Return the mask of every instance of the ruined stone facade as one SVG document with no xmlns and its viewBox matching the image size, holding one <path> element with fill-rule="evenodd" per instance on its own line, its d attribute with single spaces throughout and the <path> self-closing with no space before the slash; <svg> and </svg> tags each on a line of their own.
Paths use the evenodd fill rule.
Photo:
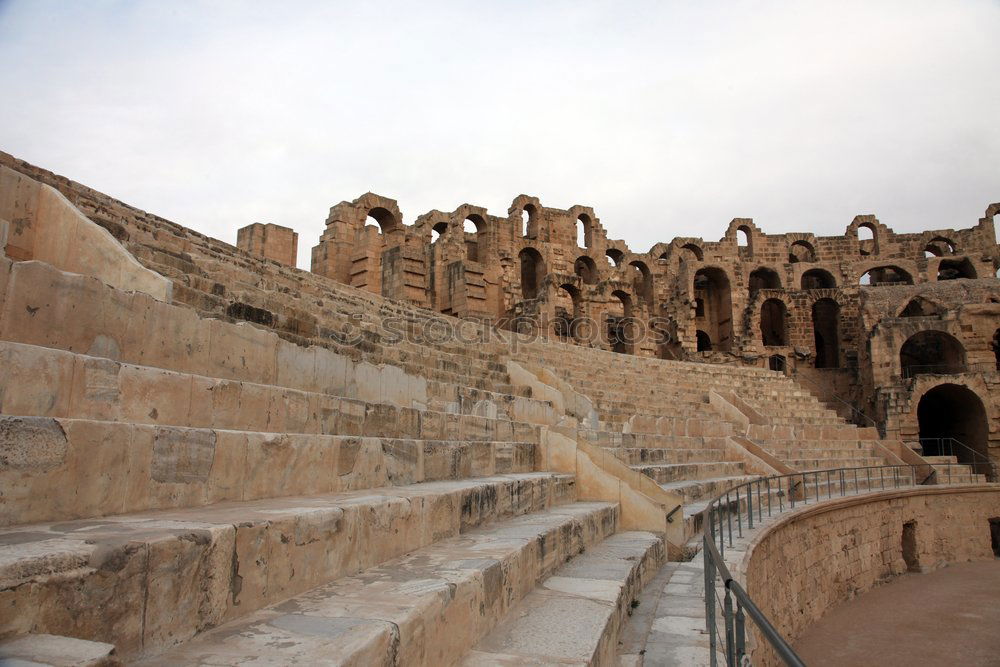
<svg viewBox="0 0 1000 667">
<path fill-rule="evenodd" d="M 290 266 L 296 266 L 298 242 L 298 234 L 289 228 L 269 223 L 254 223 L 238 230 L 237 237 L 237 247 L 249 253 L 269 259 Z"/>
<path fill-rule="evenodd" d="M 995 240 L 994 219 L 1000 204 L 992 204 L 974 227 L 898 234 L 870 215 L 858 215 L 839 237 L 819 237 L 809 233 L 765 234 L 749 219 L 734 219 L 719 242 L 688 236 L 657 244 L 646 253 L 633 252 L 623 241 L 610 239 L 591 207 L 575 206 L 566 210 L 544 207 L 537 198 L 521 195 L 513 201 L 506 217 L 491 216 L 483 208 L 465 204 L 449 214 L 434 210 L 405 226 L 397 202 L 370 193 L 332 208 L 319 244 L 313 248 L 312 271 L 352 286 L 459 317 L 484 319 L 519 331 L 531 329 L 550 339 L 641 356 L 756 365 L 793 373 L 850 419 L 916 443 L 921 435 L 916 412 L 922 395 L 952 375 L 978 395 L 989 418 L 991 438 L 985 432 L 966 435 L 985 454 L 988 440 L 1000 448 L 1000 425 L 993 377 L 1000 341 L 1000 252 Z M 902 350 L 909 339 L 919 333 L 930 342 L 912 359 Z M 945 363 L 941 346 L 950 344 L 952 361 Z"/>
<path fill-rule="evenodd" d="M 556 210 L 519 196 L 504 219 L 468 205 L 405 225 L 396 202 L 371 194 L 334 206 L 308 272 L 294 268 L 294 232 L 253 224 L 233 247 L 0 152 L 0 579 L 0 655 L 56 665 L 59 652 L 164 665 L 340 660 L 350 664 L 612 664 L 634 601 L 667 559 L 684 559 L 701 530 L 707 501 L 735 485 L 761 476 L 864 466 L 904 465 L 916 485 L 983 485 L 997 475 L 975 456 L 998 458 L 994 213 L 969 230 L 895 236 L 872 219 L 858 218 L 843 239 L 763 235 L 747 220 L 736 220 L 720 243 L 680 238 L 640 256 L 607 236 L 591 208 Z M 872 417 L 837 413 L 835 393 Z M 969 450 L 944 451 L 944 438 L 961 438 Z M 871 224 L 875 239 L 858 241 L 851 233 Z M 875 287 L 856 285 L 862 272 L 874 270 Z M 938 438 L 922 453 L 918 436 Z"/>
</svg>

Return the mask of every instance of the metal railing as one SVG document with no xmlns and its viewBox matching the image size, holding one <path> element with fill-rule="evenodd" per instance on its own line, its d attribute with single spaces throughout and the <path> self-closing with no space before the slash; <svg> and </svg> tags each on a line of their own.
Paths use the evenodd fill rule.
<svg viewBox="0 0 1000 667">
<path fill-rule="evenodd" d="M 967 372 L 967 367 L 963 364 L 949 363 L 938 363 L 936 364 L 910 364 L 902 367 L 902 378 L 907 379 L 912 378 L 918 375 L 946 375 L 961 374 Z"/>
<path fill-rule="evenodd" d="M 743 537 L 744 525 L 748 531 L 773 516 L 800 506 L 840 497 L 884 490 L 918 486 L 927 480 L 919 474 L 923 465 L 884 465 L 852 468 L 837 468 L 757 478 L 733 487 L 710 502 L 704 513 L 703 547 L 706 624 L 710 645 L 712 667 L 716 667 L 720 650 L 728 667 L 749 664 L 750 657 L 747 649 L 746 622 L 748 617 L 785 665 L 796 667 L 805 665 L 745 590 L 732 576 L 724 560 L 726 549 L 733 547 L 734 541 Z M 952 468 L 956 469 L 956 479 L 962 480 L 961 472 L 969 468 L 963 464 L 939 464 L 935 468 L 948 468 L 948 482 L 952 480 Z M 717 614 L 721 610 L 722 628 L 717 628 Z M 721 595 L 717 587 L 721 579 Z"/>
<path fill-rule="evenodd" d="M 919 440 L 923 456 L 948 456 L 955 457 L 960 464 L 968 465 L 974 473 L 986 475 L 989 481 L 998 481 L 998 470 L 997 463 L 988 456 L 976 450 L 954 437 L 921 437 Z M 938 454 L 928 454 L 928 448 L 933 448 Z M 967 460 L 962 461 L 971 457 L 971 462 Z"/>
</svg>

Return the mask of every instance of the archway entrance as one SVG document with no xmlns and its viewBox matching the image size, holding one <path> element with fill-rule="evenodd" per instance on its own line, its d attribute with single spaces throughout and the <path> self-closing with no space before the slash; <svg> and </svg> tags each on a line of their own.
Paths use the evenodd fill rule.
<svg viewBox="0 0 1000 667">
<path fill-rule="evenodd" d="M 948 333 L 934 330 L 926 330 L 915 334 L 906 340 L 900 350 L 900 364 L 903 377 L 908 378 L 923 374 L 956 374 L 965 372 L 965 351 L 961 343 Z"/>
<path fill-rule="evenodd" d="M 731 346 L 732 328 L 732 305 L 730 287 L 730 282 L 725 272 L 718 268 L 708 267 L 699 270 L 695 275 L 693 285 L 696 302 L 700 299 L 703 306 L 697 318 L 697 328 L 705 332 L 711 342 L 712 350 L 729 351 Z"/>
<path fill-rule="evenodd" d="M 815 356 L 815 368 L 839 368 L 839 305 L 831 299 L 825 298 L 816 301 L 812 307 L 812 320 L 814 332 Z"/>
<path fill-rule="evenodd" d="M 786 309 L 784 303 L 777 299 L 767 299 L 761 307 L 760 330 L 764 346 L 781 346 L 786 344 Z"/>
<path fill-rule="evenodd" d="M 962 385 L 943 384 L 933 388 L 921 397 L 917 411 L 920 441 L 925 456 L 955 455 L 960 463 L 973 465 L 976 473 L 989 475 L 988 454 L 988 422 L 984 405 L 976 393 Z"/>
</svg>

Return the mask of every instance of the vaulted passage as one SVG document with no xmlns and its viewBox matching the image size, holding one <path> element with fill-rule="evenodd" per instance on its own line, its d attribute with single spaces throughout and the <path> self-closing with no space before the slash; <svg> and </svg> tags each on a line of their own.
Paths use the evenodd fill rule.
<svg viewBox="0 0 1000 667">
<path fill-rule="evenodd" d="M 545 273 L 544 263 L 539 252 L 532 248 L 525 248 L 519 254 L 522 295 L 524 299 L 532 299 L 537 297 L 538 292 L 538 288 Z"/>
<path fill-rule="evenodd" d="M 768 299 L 763 304 L 761 308 L 760 327 L 763 344 L 767 346 L 781 346 L 787 344 L 786 327 L 786 309 L 784 303 L 777 299 Z"/>
<path fill-rule="evenodd" d="M 957 374 L 965 371 L 965 350 L 961 343 L 951 335 L 942 331 L 928 330 L 912 335 L 902 346 L 900 352 L 900 364 L 903 377 L 909 378 L 924 374 Z"/>
<path fill-rule="evenodd" d="M 977 394 L 965 386 L 952 384 L 944 384 L 933 388 L 922 396 L 918 405 L 919 436 L 924 455 L 955 455 L 961 463 L 973 464 L 977 473 L 989 474 L 989 466 L 984 464 L 988 459 L 988 422 L 984 405 Z"/>
<path fill-rule="evenodd" d="M 616 291 L 611 294 L 618 302 L 612 301 L 612 305 L 608 310 L 606 323 L 608 341 L 613 351 L 626 354 L 632 354 L 634 350 L 635 335 L 631 296 L 621 291 Z"/>
<path fill-rule="evenodd" d="M 833 299 L 820 299 L 812 305 L 812 319 L 814 334 L 815 356 L 815 368 L 839 368 L 839 306 Z"/>
<path fill-rule="evenodd" d="M 696 299 L 701 299 L 704 306 L 702 317 L 696 317 L 697 328 L 705 333 L 710 343 L 711 350 L 729 351 L 731 346 L 732 332 L 732 308 L 730 282 L 725 272 L 717 268 L 703 268 L 696 273 L 694 280 L 694 295 Z"/>
</svg>

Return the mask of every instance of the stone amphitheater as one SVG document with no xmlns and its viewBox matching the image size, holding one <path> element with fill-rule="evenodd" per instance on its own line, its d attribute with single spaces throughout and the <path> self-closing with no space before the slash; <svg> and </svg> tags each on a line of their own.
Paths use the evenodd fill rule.
<svg viewBox="0 0 1000 667">
<path fill-rule="evenodd" d="M 756 626 L 731 650 L 725 629 L 713 633 L 713 590 L 727 597 L 731 581 L 706 568 L 709 543 L 780 634 L 791 642 L 830 609 L 897 576 L 1000 554 L 1000 502 L 995 463 L 1000 456 L 1000 253 L 993 232 L 997 203 L 972 227 L 898 235 L 869 214 L 853 219 L 843 237 L 762 233 L 750 219 L 735 219 L 718 243 L 683 237 L 640 254 L 608 236 L 591 208 L 554 209 L 522 194 L 503 217 L 471 204 L 404 223 L 396 202 L 370 193 L 332 207 L 308 271 L 295 269 L 298 237 L 290 228 L 257 222 L 240 230 L 236 247 L 158 217 L 0 152 L 0 644 L 0 661 L 11 664 L 706 665 L 733 660 L 773 665 L 784 659 Z"/>
</svg>

